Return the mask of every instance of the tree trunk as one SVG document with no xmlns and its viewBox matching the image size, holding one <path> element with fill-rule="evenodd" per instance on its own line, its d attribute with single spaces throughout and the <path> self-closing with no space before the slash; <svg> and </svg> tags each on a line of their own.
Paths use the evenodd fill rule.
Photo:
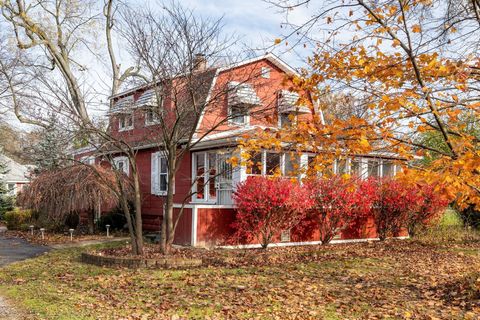
<svg viewBox="0 0 480 320">
<path fill-rule="evenodd" d="M 122 197 L 121 201 L 121 205 L 126 219 L 130 237 L 131 239 L 132 247 L 132 251 L 134 255 L 139 255 L 138 250 L 134 227 L 132 220 L 130 209 L 128 205 L 128 203 L 125 197 Z"/>
<path fill-rule="evenodd" d="M 173 199 L 175 180 L 175 172 L 174 168 L 176 167 L 176 152 L 171 150 L 168 153 L 168 168 L 167 197 L 166 195 L 164 214 L 162 222 L 161 239 L 161 250 L 163 254 L 167 255 L 170 253 L 171 247 L 173 243 L 175 231 L 174 223 L 173 218 Z"/>
<path fill-rule="evenodd" d="M 144 245 L 143 240 L 142 212 L 142 198 L 138 173 L 135 167 L 132 171 L 133 175 L 134 182 L 135 198 L 134 202 L 135 206 L 135 233 L 136 243 L 138 255 L 143 255 L 143 249 Z"/>
<path fill-rule="evenodd" d="M 89 234 L 93 234 L 94 232 L 94 217 L 95 217 L 93 209 L 88 212 L 88 230 Z"/>
</svg>

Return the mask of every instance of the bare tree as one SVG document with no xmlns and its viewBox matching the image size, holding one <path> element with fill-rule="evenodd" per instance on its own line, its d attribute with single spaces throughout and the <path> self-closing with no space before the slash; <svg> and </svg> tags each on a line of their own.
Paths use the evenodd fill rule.
<svg viewBox="0 0 480 320">
<path fill-rule="evenodd" d="M 176 227 L 183 211 L 175 217 L 173 211 L 173 193 L 176 174 L 185 155 L 208 134 L 214 131 L 226 121 L 225 117 L 220 118 L 204 132 L 198 132 L 198 126 L 208 105 L 213 105 L 225 92 L 209 92 L 216 70 L 215 68 L 207 68 L 207 62 L 213 65 L 233 56 L 228 52 L 232 44 L 232 38 L 226 38 L 222 33 L 222 19 L 207 19 L 196 16 L 192 11 L 184 8 L 177 3 L 173 2 L 162 8 L 161 12 L 146 10 L 140 12 L 129 10 L 124 13 L 124 36 L 129 43 L 129 49 L 133 57 L 140 62 L 145 74 L 150 81 L 145 83 L 155 94 L 157 103 L 163 101 L 163 105 L 158 104 L 150 107 L 158 122 L 158 130 L 142 138 L 147 143 L 154 143 L 168 160 L 167 193 L 165 199 L 165 207 L 161 230 L 161 248 L 164 253 L 168 253 L 173 242 Z"/>
<path fill-rule="evenodd" d="M 3 18 L 2 25 L 9 27 L 7 36 L 14 40 L 18 50 L 12 51 L 6 48 L 6 52 L 16 52 L 16 55 L 1 55 L 0 73 L 7 84 L 8 102 L 12 104 L 17 118 L 22 122 L 49 127 L 44 115 L 51 111 L 67 120 L 68 125 L 64 129 L 69 132 L 73 141 L 81 141 L 80 145 L 92 147 L 102 152 L 120 152 L 129 156 L 132 169 L 132 184 L 135 191 L 135 216 L 132 221 L 131 211 L 128 206 L 127 194 L 123 188 L 119 188 L 120 203 L 124 210 L 132 239 L 132 246 L 135 254 L 141 254 L 143 250 L 143 239 L 141 213 L 140 186 L 134 151 L 127 143 L 118 140 L 111 136 L 106 128 L 98 126 L 88 111 L 88 107 L 98 101 L 99 92 L 95 89 L 95 85 L 87 82 L 88 77 L 85 73 L 90 72 L 103 63 L 102 55 L 95 51 L 94 42 L 102 39 L 96 34 L 97 26 L 104 23 L 105 51 L 111 62 L 112 80 L 107 96 L 115 94 L 127 79 L 138 75 L 138 68 L 132 67 L 122 71 L 120 65 L 117 61 L 113 47 L 112 33 L 115 25 L 115 14 L 118 4 L 112 0 L 106 0 L 100 9 L 95 1 L 55 0 L 35 0 L 27 1 L 1 1 L 0 6 Z M 87 54 L 90 59 L 81 58 Z M 116 184 L 121 184 L 120 178 Z"/>
</svg>

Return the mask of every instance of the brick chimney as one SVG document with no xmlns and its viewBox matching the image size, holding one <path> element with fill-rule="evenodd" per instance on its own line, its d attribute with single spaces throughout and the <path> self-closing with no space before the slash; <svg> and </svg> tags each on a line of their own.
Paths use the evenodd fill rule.
<svg viewBox="0 0 480 320">
<path fill-rule="evenodd" d="M 207 60 L 204 54 L 198 53 L 196 53 L 194 59 L 194 71 L 203 71 L 207 69 Z"/>
</svg>

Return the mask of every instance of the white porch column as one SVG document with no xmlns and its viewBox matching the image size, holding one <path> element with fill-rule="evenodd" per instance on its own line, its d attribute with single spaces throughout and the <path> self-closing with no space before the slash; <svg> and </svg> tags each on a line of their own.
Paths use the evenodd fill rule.
<svg viewBox="0 0 480 320">
<path fill-rule="evenodd" d="M 198 211 L 197 206 L 194 205 L 191 210 L 192 210 L 192 222 L 191 241 L 191 246 L 194 247 L 196 246 L 197 242 L 197 233 L 198 215 Z"/>
</svg>

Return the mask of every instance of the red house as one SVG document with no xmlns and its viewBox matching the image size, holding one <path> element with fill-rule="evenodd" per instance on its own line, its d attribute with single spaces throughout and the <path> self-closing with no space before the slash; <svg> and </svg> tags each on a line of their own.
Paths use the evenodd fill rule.
<svg viewBox="0 0 480 320">
<path fill-rule="evenodd" d="M 232 168 L 229 161 L 242 135 L 253 130 L 279 127 L 291 121 L 289 115 L 300 118 L 311 114 L 310 108 L 297 105 L 298 94 L 289 90 L 292 84 L 288 77 L 295 75 L 296 71 L 272 54 L 219 68 L 207 68 L 205 62 L 198 64 L 204 90 L 199 90 L 197 98 L 204 99 L 208 104 L 201 116 L 194 139 L 201 139 L 183 160 L 175 177 L 174 196 L 175 208 L 186 207 L 175 233 L 175 243 L 184 245 L 201 246 L 222 245 L 232 231 L 230 226 L 235 217 L 235 205 L 232 200 L 232 194 L 237 184 L 251 175 L 268 175 L 278 169 L 285 175 L 293 166 L 293 161 L 299 161 L 300 166 L 307 165 L 310 154 L 305 153 L 295 160 L 283 153 L 264 151 L 259 154 L 256 160 L 263 165 L 251 168 L 241 167 Z M 138 153 L 136 159 L 142 184 L 143 202 L 143 224 L 146 231 L 159 231 L 164 208 L 167 183 L 167 163 L 157 145 L 153 146 L 150 137 L 160 126 L 152 110 L 144 107 L 154 104 L 166 106 L 172 98 L 166 95 L 159 102 L 147 85 L 123 92 L 112 97 L 113 106 L 110 112 L 110 122 L 111 134 L 134 145 Z M 395 157 L 369 155 L 336 163 L 333 168 L 335 173 L 353 172 L 365 176 L 369 175 L 382 176 L 395 174 L 397 167 L 392 161 Z M 362 230 L 349 231 L 341 235 L 341 239 L 371 238 L 376 236 L 372 223 L 368 222 Z M 305 236 L 283 233 L 277 240 L 285 243 L 318 241 L 318 235 Z M 130 168 L 127 157 L 119 155 L 113 159 L 115 167 L 129 174 Z M 91 150 L 85 148 L 76 151 L 76 156 L 86 162 L 95 163 L 95 158 L 89 155 Z M 210 97 L 216 94 L 221 96 L 210 103 Z"/>
</svg>

